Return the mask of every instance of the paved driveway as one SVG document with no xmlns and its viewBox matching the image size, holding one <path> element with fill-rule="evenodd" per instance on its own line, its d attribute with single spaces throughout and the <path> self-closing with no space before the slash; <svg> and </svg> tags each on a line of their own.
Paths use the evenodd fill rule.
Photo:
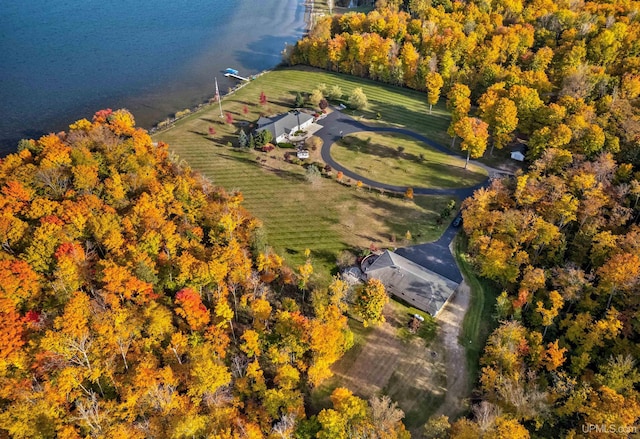
<svg viewBox="0 0 640 439">
<path fill-rule="evenodd" d="M 450 224 L 443 234 L 437 241 L 408 247 L 396 249 L 396 253 L 432 271 L 457 283 L 461 283 L 463 279 L 461 274 L 457 266 L 455 259 L 450 250 L 449 246 L 456 235 L 459 229 L 454 227 Z"/>
<path fill-rule="evenodd" d="M 427 144 L 431 147 L 449 155 L 459 157 L 451 151 L 423 136 L 403 128 L 381 127 L 370 127 L 335 109 L 325 118 L 317 123 L 324 127 L 315 133 L 323 140 L 321 155 L 323 161 L 331 166 L 334 170 L 343 172 L 346 177 L 361 181 L 368 186 L 403 193 L 407 190 L 407 186 L 395 186 L 371 180 L 343 167 L 332 159 L 330 152 L 331 146 L 343 136 L 355 132 L 364 131 L 387 132 L 393 132 L 410 136 Z M 397 249 L 396 253 L 430 270 L 458 283 L 462 282 L 462 276 L 450 251 L 449 246 L 459 229 L 454 227 L 450 224 L 438 241 Z M 484 182 L 475 186 L 466 188 L 439 189 L 429 188 L 413 188 L 415 195 L 453 195 L 463 200 L 472 195 L 476 189 L 487 186 L 490 181 L 488 177 Z M 473 163 L 486 169 L 490 176 L 505 172 L 490 168 L 478 162 Z"/>
</svg>

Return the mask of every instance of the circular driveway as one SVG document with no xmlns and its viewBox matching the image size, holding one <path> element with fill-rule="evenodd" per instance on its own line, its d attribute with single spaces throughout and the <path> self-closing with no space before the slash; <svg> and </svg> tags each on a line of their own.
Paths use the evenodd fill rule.
<svg viewBox="0 0 640 439">
<path fill-rule="evenodd" d="M 366 125 L 335 109 L 331 113 L 316 123 L 323 127 L 314 134 L 323 140 L 321 155 L 323 161 L 337 171 L 341 171 L 346 177 L 361 181 L 368 186 L 395 192 L 404 193 L 408 187 L 392 185 L 372 180 L 344 167 L 332 158 L 330 152 L 331 146 L 343 136 L 356 132 L 366 132 L 397 133 L 412 137 L 445 154 L 459 158 L 460 156 L 425 137 L 408 129 L 388 127 L 374 127 Z M 453 195 L 461 199 L 471 196 L 476 189 L 486 186 L 489 180 L 489 176 L 484 182 L 474 186 L 462 188 L 439 189 L 422 187 L 412 187 L 415 195 Z M 478 162 L 470 162 L 488 171 L 490 175 L 496 171 Z"/>
<path fill-rule="evenodd" d="M 383 127 L 374 127 L 368 126 L 335 109 L 331 113 L 316 123 L 323 127 L 314 134 L 322 139 L 323 143 L 321 154 L 323 161 L 337 171 L 341 171 L 345 177 L 360 181 L 373 188 L 380 188 L 388 191 L 404 193 L 408 186 L 396 186 L 372 180 L 358 174 L 342 166 L 332 158 L 330 152 L 331 146 L 343 136 L 356 132 L 389 132 L 407 135 L 416 139 L 443 153 L 460 158 L 461 157 L 422 135 L 403 128 Z M 442 236 L 434 242 L 396 249 L 396 253 L 420 265 L 457 283 L 462 282 L 462 276 L 450 251 L 449 246 L 459 229 L 450 224 Z M 490 178 L 488 177 L 484 182 L 474 186 L 462 188 L 440 189 L 421 187 L 412 187 L 415 195 L 451 195 L 463 200 L 473 195 L 474 191 L 489 184 Z M 490 177 L 498 171 L 477 162 L 473 163 L 487 170 Z"/>
</svg>

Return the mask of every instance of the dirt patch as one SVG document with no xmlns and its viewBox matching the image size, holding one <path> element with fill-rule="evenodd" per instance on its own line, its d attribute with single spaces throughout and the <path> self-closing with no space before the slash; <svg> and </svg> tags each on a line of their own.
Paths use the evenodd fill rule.
<svg viewBox="0 0 640 439">
<path fill-rule="evenodd" d="M 348 388 L 360 397 L 367 399 L 375 395 L 386 394 L 392 397 L 405 413 L 405 424 L 418 438 L 422 426 L 442 402 L 445 397 L 445 373 L 444 352 L 437 346 L 426 347 L 424 341 L 416 336 L 404 342 L 398 335 L 398 331 L 408 323 L 409 317 L 405 307 L 396 303 L 391 303 L 386 306 L 384 311 L 386 322 L 372 330 L 367 336 L 366 343 L 353 361 L 340 362 L 333 368 L 336 375 L 335 384 Z"/>
</svg>

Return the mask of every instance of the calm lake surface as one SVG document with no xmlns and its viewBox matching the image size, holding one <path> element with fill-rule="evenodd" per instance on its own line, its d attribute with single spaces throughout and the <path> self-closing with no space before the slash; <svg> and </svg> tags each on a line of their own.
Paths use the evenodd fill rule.
<svg viewBox="0 0 640 439">
<path fill-rule="evenodd" d="M 286 42 L 293 44 L 304 32 L 304 0 L 108 0 L 29 0 L 0 2 L 0 155 L 14 151 L 20 138 L 36 138 L 46 133 L 64 130 L 75 120 L 85 117 L 90 119 L 94 112 L 103 108 L 127 108 L 134 114 L 138 126 L 148 128 L 179 110 L 197 105 L 215 94 L 214 77 L 218 77 L 221 95 L 237 82 L 224 77 L 221 72 L 227 67 L 237 68 L 244 77 L 277 65 Z"/>
</svg>

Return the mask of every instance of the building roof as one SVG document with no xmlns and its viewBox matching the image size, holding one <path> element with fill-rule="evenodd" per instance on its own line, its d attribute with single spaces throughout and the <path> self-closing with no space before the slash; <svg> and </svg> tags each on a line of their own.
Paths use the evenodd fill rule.
<svg viewBox="0 0 640 439">
<path fill-rule="evenodd" d="M 526 157 L 523 152 L 519 151 L 511 151 L 510 157 L 515 160 L 521 161 L 525 161 L 524 160 Z"/>
<path fill-rule="evenodd" d="M 298 126 L 298 118 L 301 126 L 313 119 L 313 115 L 301 112 L 297 116 L 292 113 L 281 114 L 270 118 L 260 117 L 257 123 L 258 127 L 256 131 L 261 131 L 267 129 L 272 133 L 274 140 L 285 134 L 289 134 L 292 130 Z"/>
<path fill-rule="evenodd" d="M 457 288 L 459 284 L 425 268 L 393 252 L 386 251 L 365 269 L 367 278 L 377 278 L 383 283 L 389 292 L 435 317 Z"/>
</svg>

